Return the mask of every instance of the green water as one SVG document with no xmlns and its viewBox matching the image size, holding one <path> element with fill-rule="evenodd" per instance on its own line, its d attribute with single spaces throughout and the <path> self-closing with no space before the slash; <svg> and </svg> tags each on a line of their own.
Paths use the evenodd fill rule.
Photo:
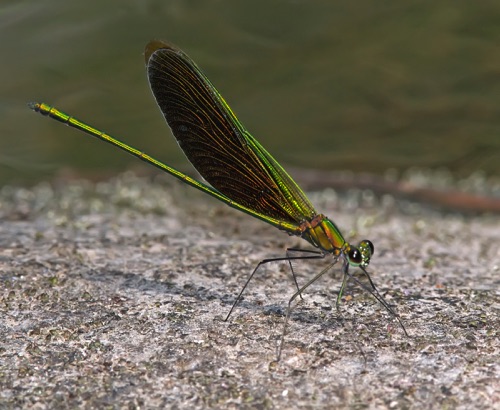
<svg viewBox="0 0 500 410">
<path fill-rule="evenodd" d="M 0 78 L 0 183 L 45 180 L 70 168 L 88 174 L 105 174 L 135 166 L 137 160 L 30 111 L 25 104 L 33 99 L 50 103 L 171 164 L 182 167 L 185 162 L 153 100 L 146 79 L 142 52 L 146 43 L 153 38 L 169 40 L 183 49 L 200 65 L 250 131 L 282 163 L 298 167 L 375 172 L 416 167 L 449 169 L 456 176 L 466 176 L 480 169 L 488 175 L 500 175 L 500 1 L 358 1 L 354 2 L 286 1 L 179 1 L 138 0 L 69 2 L 52 0 L 36 1 L 3 1 L 0 6 Z"/>
</svg>

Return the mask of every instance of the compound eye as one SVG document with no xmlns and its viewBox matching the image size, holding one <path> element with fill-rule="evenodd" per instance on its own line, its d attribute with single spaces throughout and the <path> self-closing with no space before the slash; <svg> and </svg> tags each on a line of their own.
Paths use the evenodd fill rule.
<svg viewBox="0 0 500 410">
<path fill-rule="evenodd" d="M 363 239 L 358 245 L 358 247 L 361 252 L 361 253 L 366 254 L 366 252 L 369 248 L 370 252 L 370 253 L 369 257 L 373 256 L 373 252 L 375 252 L 375 247 L 374 247 L 372 242 L 367 239 Z"/>
<path fill-rule="evenodd" d="M 372 256 L 374 253 L 374 246 L 372 242 L 368 240 L 364 240 L 363 242 L 370 248 L 371 254 Z"/>
<path fill-rule="evenodd" d="M 362 261 L 362 256 L 360 252 L 357 248 L 353 247 L 349 250 L 348 256 L 349 260 L 349 262 L 353 265 L 359 265 Z"/>
</svg>

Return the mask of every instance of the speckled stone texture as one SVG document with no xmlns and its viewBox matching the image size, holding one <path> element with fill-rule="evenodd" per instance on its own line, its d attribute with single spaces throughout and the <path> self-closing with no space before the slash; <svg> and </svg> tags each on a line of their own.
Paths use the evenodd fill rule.
<svg viewBox="0 0 500 410">
<path fill-rule="evenodd" d="M 286 263 L 275 263 L 258 272 L 229 322 L 222 321 L 254 266 L 263 258 L 283 255 L 286 247 L 308 246 L 304 242 L 166 178 L 151 180 L 125 175 L 103 184 L 78 181 L 27 188 L 3 187 L 0 193 L 0 408 L 131 408 L 253 408 L 433 408 L 491 409 L 500 407 L 500 354 L 499 328 L 500 226 L 498 215 L 466 216 L 438 211 L 387 197 L 375 198 L 368 192 L 354 192 L 338 195 L 331 191 L 311 194 L 312 202 L 339 225 L 349 240 L 372 239 L 376 249 L 369 271 L 383 296 L 399 313 L 411 337 L 406 337 L 394 319 L 368 294 L 352 283 L 348 286 L 338 312 L 334 304 L 342 276 L 337 269 L 310 287 L 292 312 L 281 362 L 274 363 L 286 306 L 295 289 Z M 329 261 L 295 263 L 299 283 L 303 283 Z"/>
</svg>

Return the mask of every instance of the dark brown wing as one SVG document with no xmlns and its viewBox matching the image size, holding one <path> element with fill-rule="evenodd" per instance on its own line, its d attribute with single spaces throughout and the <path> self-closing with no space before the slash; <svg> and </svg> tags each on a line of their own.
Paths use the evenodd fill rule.
<svg viewBox="0 0 500 410">
<path fill-rule="evenodd" d="M 180 50 L 166 43 L 155 41 L 148 44 L 146 51 L 147 72 L 152 91 L 165 118 L 180 146 L 189 160 L 207 182 L 220 192 L 232 200 L 265 216 L 289 222 L 299 223 L 314 216 L 316 212 L 303 192 L 287 173 L 257 141 L 248 133 L 219 93 L 192 60 Z"/>
</svg>

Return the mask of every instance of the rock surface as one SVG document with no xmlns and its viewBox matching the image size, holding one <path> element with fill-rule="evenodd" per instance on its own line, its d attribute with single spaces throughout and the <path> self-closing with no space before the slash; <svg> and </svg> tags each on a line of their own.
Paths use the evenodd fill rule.
<svg viewBox="0 0 500 410">
<path fill-rule="evenodd" d="M 349 240 L 371 239 L 376 247 L 369 270 L 380 292 L 399 313 L 410 336 L 406 337 L 396 321 L 368 294 L 353 283 L 348 286 L 338 312 L 334 305 L 342 277 L 338 267 L 308 288 L 292 312 L 280 363 L 274 362 L 289 297 L 295 292 L 288 265 L 274 262 L 257 273 L 228 323 L 223 320 L 253 267 L 263 258 L 283 255 L 286 247 L 308 247 L 304 242 L 164 177 L 155 181 L 125 175 L 109 182 L 94 184 L 80 180 L 55 186 L 42 183 L 31 189 L 4 186 L 1 192 L 0 267 L 0 408 L 8 408 L 314 408 L 500 408 L 500 353 L 499 326 L 500 224 L 497 216 L 468 216 L 441 212 L 388 197 L 375 198 L 368 192 L 351 192 L 340 196 L 328 191 L 310 195 L 318 210 L 334 219 Z M 294 264 L 299 283 L 303 284 L 329 262 L 325 260 Z"/>
</svg>

